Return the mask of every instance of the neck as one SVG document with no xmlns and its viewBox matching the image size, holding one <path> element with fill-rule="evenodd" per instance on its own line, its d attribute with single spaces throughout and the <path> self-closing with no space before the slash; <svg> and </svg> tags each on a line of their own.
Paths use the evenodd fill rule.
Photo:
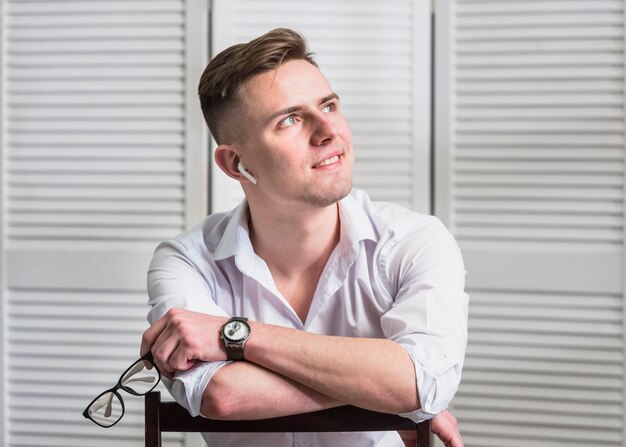
<svg viewBox="0 0 626 447">
<path fill-rule="evenodd" d="M 265 260 L 273 274 L 278 274 L 284 277 L 292 277 L 300 274 L 304 271 L 317 270 L 321 272 L 332 252 L 339 240 L 340 231 L 338 203 L 326 207 L 280 213 L 273 212 L 269 213 L 261 207 L 250 206 L 250 220 L 249 224 L 251 241 L 256 253 Z"/>
</svg>

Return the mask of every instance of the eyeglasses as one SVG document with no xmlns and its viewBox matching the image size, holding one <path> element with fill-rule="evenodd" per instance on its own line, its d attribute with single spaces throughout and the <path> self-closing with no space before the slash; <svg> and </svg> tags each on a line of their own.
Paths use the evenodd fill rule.
<svg viewBox="0 0 626 447">
<path fill-rule="evenodd" d="M 125 409 L 123 400 L 118 391 L 120 389 L 137 396 L 142 396 L 153 390 L 157 385 L 161 379 L 161 375 L 153 360 L 152 354 L 149 352 L 133 363 L 120 377 L 117 383 L 114 387 L 103 392 L 90 403 L 83 413 L 84 417 L 103 427 L 108 428 L 120 421 L 124 414 Z"/>
</svg>

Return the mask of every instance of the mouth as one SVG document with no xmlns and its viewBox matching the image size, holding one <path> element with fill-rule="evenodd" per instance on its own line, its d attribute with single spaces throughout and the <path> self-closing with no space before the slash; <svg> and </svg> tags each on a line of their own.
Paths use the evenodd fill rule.
<svg viewBox="0 0 626 447">
<path fill-rule="evenodd" d="M 326 166 L 332 165 L 338 162 L 341 154 L 337 154 L 325 159 L 319 163 L 313 166 L 313 168 L 325 167 Z"/>
</svg>

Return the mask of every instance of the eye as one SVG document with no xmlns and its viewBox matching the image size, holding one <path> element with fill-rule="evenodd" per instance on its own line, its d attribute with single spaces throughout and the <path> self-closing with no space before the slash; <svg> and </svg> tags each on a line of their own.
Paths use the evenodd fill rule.
<svg viewBox="0 0 626 447">
<path fill-rule="evenodd" d="M 331 112 L 336 110 L 336 104 L 334 103 L 330 103 L 328 104 L 327 104 L 322 108 L 322 112 L 327 113 Z"/>
<path fill-rule="evenodd" d="M 295 125 L 297 122 L 298 121 L 296 116 L 294 115 L 290 115 L 279 123 L 278 127 L 289 127 Z"/>
</svg>

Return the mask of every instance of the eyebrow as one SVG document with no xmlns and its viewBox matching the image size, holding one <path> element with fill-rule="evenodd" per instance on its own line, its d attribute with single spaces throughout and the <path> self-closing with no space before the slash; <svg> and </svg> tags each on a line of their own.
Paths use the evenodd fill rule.
<svg viewBox="0 0 626 447">
<path fill-rule="evenodd" d="M 282 115 L 292 114 L 292 113 L 305 110 L 309 107 L 308 106 L 302 105 L 296 105 L 298 106 L 293 106 L 282 109 L 270 115 L 266 121 L 266 125 L 273 121 L 276 118 Z M 339 100 L 339 96 L 335 93 L 331 93 L 331 94 L 322 98 L 318 101 L 318 105 L 321 105 L 335 99 Z"/>
</svg>

